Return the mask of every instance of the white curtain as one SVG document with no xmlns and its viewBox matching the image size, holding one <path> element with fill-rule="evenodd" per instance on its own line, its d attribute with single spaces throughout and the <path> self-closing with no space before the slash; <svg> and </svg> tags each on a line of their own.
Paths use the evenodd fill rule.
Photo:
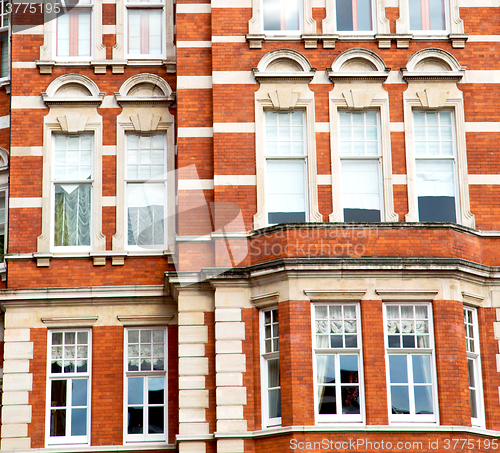
<svg viewBox="0 0 500 453">
<path fill-rule="evenodd" d="M 91 216 L 91 184 L 72 185 L 68 184 L 60 184 L 55 186 L 55 225 L 54 246 L 90 246 L 91 228 L 90 222 Z"/>
<path fill-rule="evenodd" d="M 455 191 L 453 169 L 453 160 L 416 160 L 417 193 L 418 197 L 439 196 L 455 197 Z"/>
<path fill-rule="evenodd" d="M 267 177 L 266 181 L 267 203 L 268 212 L 305 212 L 305 164 L 304 160 L 269 160 L 267 163 Z"/>
</svg>

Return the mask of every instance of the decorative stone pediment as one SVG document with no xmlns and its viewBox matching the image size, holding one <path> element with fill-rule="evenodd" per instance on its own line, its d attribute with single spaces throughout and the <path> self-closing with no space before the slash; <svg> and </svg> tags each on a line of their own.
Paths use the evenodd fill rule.
<svg viewBox="0 0 500 453">
<path fill-rule="evenodd" d="M 449 91 L 441 90 L 439 89 L 427 88 L 423 91 L 416 93 L 421 103 L 423 108 L 436 109 L 445 107 L 449 95 Z"/>
<path fill-rule="evenodd" d="M 157 105 L 161 104 L 167 107 L 171 105 L 175 99 L 175 95 L 166 81 L 157 75 L 144 73 L 133 76 L 124 82 L 119 91 L 115 95 L 116 100 L 122 107 L 126 104 L 139 105 Z"/>
<path fill-rule="evenodd" d="M 9 152 L 5 149 L 0 147 L 0 171 L 5 170 L 7 170 L 9 166 Z"/>
<path fill-rule="evenodd" d="M 47 88 L 47 91 L 41 94 L 44 101 L 49 107 L 52 105 L 69 105 L 73 104 L 77 105 L 100 106 L 106 93 L 100 92 L 96 84 L 89 78 L 80 74 L 66 74 L 55 79 Z"/>
<path fill-rule="evenodd" d="M 291 82 L 295 83 L 299 82 L 310 83 L 314 76 L 316 69 L 312 68 L 308 60 L 298 52 L 290 49 L 280 49 L 268 53 L 262 58 L 257 67 L 253 69 L 254 77 L 261 83 L 276 83 Z"/>
<path fill-rule="evenodd" d="M 340 80 L 364 80 L 385 81 L 389 74 L 390 70 L 379 56 L 373 52 L 366 49 L 358 48 L 345 51 L 336 58 L 331 67 L 326 70 L 329 77 L 332 82 Z"/>
<path fill-rule="evenodd" d="M 432 80 L 458 82 L 464 76 L 465 68 L 461 66 L 454 56 L 444 50 L 431 48 L 421 50 L 412 55 L 408 61 L 407 67 L 401 69 L 402 75 L 406 81 L 413 80 L 423 80 L 428 81 Z"/>
</svg>

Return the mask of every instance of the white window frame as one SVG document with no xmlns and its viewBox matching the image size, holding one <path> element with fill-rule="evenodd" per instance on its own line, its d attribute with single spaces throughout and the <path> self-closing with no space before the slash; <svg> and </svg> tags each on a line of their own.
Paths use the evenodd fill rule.
<svg viewBox="0 0 500 453">
<path fill-rule="evenodd" d="M 377 116 L 377 134 L 378 156 L 358 156 L 352 155 L 350 156 L 342 154 L 341 135 L 338 136 L 340 155 L 341 175 L 340 179 L 341 185 L 343 180 L 342 163 L 348 161 L 353 162 L 357 161 L 362 162 L 370 161 L 369 162 L 377 161 L 378 174 L 380 222 L 384 222 L 384 201 L 382 159 L 381 127 L 380 114 L 380 110 L 374 110 L 368 109 L 359 111 L 343 109 L 338 110 L 338 114 L 339 126 L 338 124 L 339 131 L 341 130 L 340 121 L 340 116 L 344 113 L 362 113 L 366 114 L 367 111 L 375 111 Z M 346 221 L 344 217 L 344 209 L 346 208 L 340 199 L 341 207 L 342 221 Z"/>
<path fill-rule="evenodd" d="M 406 0 L 408 3 L 408 18 L 409 30 L 411 34 L 418 35 L 440 35 L 449 33 L 450 23 L 450 12 L 449 8 L 450 8 L 449 0 L 443 0 L 444 5 L 445 21 L 445 29 L 435 30 L 426 29 L 428 30 L 416 29 L 412 29 L 410 21 L 410 9 L 409 4 L 411 0 Z M 431 1 L 429 0 L 418 0 L 422 3 L 426 1 Z M 429 10 L 429 18 L 431 16 Z"/>
<path fill-rule="evenodd" d="M 475 229 L 475 220 L 470 208 L 466 144 L 465 118 L 463 92 L 457 88 L 457 82 L 462 79 L 465 72 L 453 55 L 441 49 L 424 49 L 417 52 L 410 57 L 406 68 L 401 70 L 403 78 L 408 84 L 408 88 L 403 94 L 406 161 L 407 170 L 408 214 L 404 217 L 407 222 L 419 222 L 416 189 L 416 174 L 413 115 L 413 110 L 429 110 L 448 109 L 452 111 L 455 120 L 456 142 L 456 175 L 458 187 L 457 194 L 459 201 L 459 208 L 457 212 L 457 223 Z M 435 69 L 441 65 L 441 69 Z"/>
<path fill-rule="evenodd" d="M 262 25 L 262 32 L 268 35 L 281 35 L 279 36 L 288 35 L 292 36 L 295 35 L 299 36 L 303 33 L 304 17 L 304 0 L 299 0 L 302 4 L 302 9 L 300 4 L 298 9 L 299 17 L 299 30 L 289 30 L 285 29 L 275 30 L 264 30 L 264 3 L 266 0 L 261 0 L 261 18 L 260 18 Z M 283 13 L 282 9 L 286 6 L 288 0 L 280 0 L 280 13 Z"/>
<path fill-rule="evenodd" d="M 479 334 L 479 326 L 477 312 L 477 308 L 468 306 L 463 306 L 464 316 L 464 321 L 466 345 L 467 363 L 472 360 L 473 366 L 473 374 L 475 382 L 476 400 L 476 407 L 477 417 L 472 417 L 472 409 L 471 412 L 471 424 L 476 427 L 485 428 L 485 419 L 484 398 L 482 380 L 481 360 Z M 468 331 L 468 327 L 473 329 L 473 336 L 471 337 Z M 468 314 L 470 314 L 472 319 L 472 323 L 469 322 Z M 469 393 L 470 395 L 471 388 L 469 383 Z M 473 345 L 473 350 L 472 352 L 470 345 Z"/>
<path fill-rule="evenodd" d="M 126 249 L 129 250 L 143 251 L 146 249 L 163 250 L 167 247 L 169 222 L 167 217 L 169 212 L 168 208 L 167 177 L 167 140 L 166 133 L 155 133 L 139 134 L 138 132 L 130 132 L 125 134 L 125 140 L 127 144 L 126 151 L 127 149 L 126 166 L 128 163 L 128 141 L 130 135 L 142 136 L 146 135 L 151 137 L 154 135 L 161 135 L 163 139 L 164 165 L 164 172 L 162 177 L 153 178 L 146 180 L 140 178 L 134 179 L 127 177 L 127 171 L 125 174 L 125 187 L 126 193 L 125 197 L 126 203 L 126 220 L 124 223 L 125 230 L 123 234 L 126 239 Z M 147 186 L 148 182 L 156 185 L 163 184 L 164 208 L 164 235 L 162 244 L 154 245 L 128 245 L 128 189 L 129 185 L 137 185 L 142 183 Z"/>
<path fill-rule="evenodd" d="M 264 111 L 268 109 L 281 111 L 300 110 L 305 110 L 307 182 L 307 209 L 306 218 L 308 222 L 321 222 L 323 217 L 318 210 L 318 194 L 315 131 L 314 93 L 309 89 L 308 84 L 314 76 L 314 71 L 307 59 L 297 52 L 289 49 L 281 49 L 270 52 L 263 57 L 254 71 L 254 75 L 260 84 L 260 88 L 255 95 L 255 124 L 256 146 L 257 212 L 254 216 L 254 229 L 262 228 L 268 226 L 266 203 L 266 182 L 265 171 L 266 161 L 265 150 Z M 290 72 L 293 72 L 293 82 L 289 82 Z M 276 69 L 275 63 L 279 65 L 282 69 Z M 283 79 L 287 81 L 286 85 L 282 84 Z"/>
<path fill-rule="evenodd" d="M 7 187 L 0 185 L 0 194 L 4 193 L 5 201 L 5 205 L 4 210 L 5 210 L 4 233 L 4 245 L 3 243 L 4 251 L 4 259 L 0 261 L 0 271 L 5 270 L 6 266 L 5 261 L 5 256 L 7 255 L 8 233 L 8 204 L 9 194 L 8 187 Z"/>
<path fill-rule="evenodd" d="M 61 445 L 90 445 L 91 431 L 91 407 L 92 393 L 91 389 L 92 379 L 92 329 L 86 329 L 76 328 L 74 329 L 68 328 L 66 329 L 52 329 L 48 331 L 47 358 L 47 377 L 46 394 L 45 443 L 46 447 Z M 69 435 L 63 436 L 50 436 L 51 420 L 51 382 L 55 380 L 62 380 L 66 378 L 67 382 L 72 382 L 73 379 L 78 379 L 87 378 L 87 421 L 86 430 L 87 434 L 84 436 L 73 436 Z M 87 372 L 83 373 L 73 372 L 75 373 L 52 373 L 51 365 L 52 351 L 52 334 L 61 332 L 63 336 L 68 332 L 75 332 L 75 336 L 80 332 L 87 332 L 88 336 L 87 368 Z M 67 414 L 70 414 L 70 409 L 71 397 L 67 401 Z M 71 394 L 70 389 L 70 385 L 67 385 L 67 395 Z M 69 422 L 67 426 L 71 423 L 71 417 L 68 417 Z"/>
<path fill-rule="evenodd" d="M 93 134 L 93 190 L 91 251 L 106 251 L 106 239 L 102 232 L 102 120 L 102 116 L 97 113 L 97 107 L 102 103 L 104 96 L 93 81 L 87 77 L 79 74 L 66 74 L 57 78 L 47 87 L 47 91 L 42 94 L 42 99 L 49 108 L 49 113 L 44 117 L 43 130 L 43 162 L 44 168 L 54 168 L 54 134 Z M 53 176 L 52 171 L 43 173 L 42 192 L 42 233 L 37 240 L 37 256 L 43 259 L 51 256 L 55 251 L 53 238 L 54 228 L 54 217 Z M 80 253 L 84 256 L 89 256 L 89 251 L 81 247 L 77 247 L 73 253 Z M 78 95 L 66 93 L 66 87 L 80 86 L 76 91 Z M 57 253 L 66 253 L 70 250 L 65 247 L 57 247 Z"/>
<path fill-rule="evenodd" d="M 6 38 L 7 52 L 7 75 L 4 77 L 0 77 L 0 83 L 10 80 L 10 60 L 11 48 L 10 43 L 11 27 L 10 20 L 11 14 L 5 12 L 6 6 L 11 4 L 5 0 L 0 0 L 0 35 L 5 34 Z"/>
<path fill-rule="evenodd" d="M 304 222 L 308 222 L 308 215 L 309 211 L 308 204 L 308 195 L 307 164 L 307 126 L 306 122 L 305 111 L 301 109 L 297 109 L 292 112 L 302 112 L 304 148 L 302 155 L 269 155 L 267 152 L 267 133 L 265 132 L 265 146 L 266 150 L 265 155 L 265 169 L 266 187 L 269 180 L 268 175 L 268 164 L 270 161 L 279 162 L 286 162 L 290 161 L 297 162 L 303 162 L 304 182 L 304 205 L 305 217 Z M 269 222 L 269 202 L 268 197 L 270 193 L 266 192 L 266 220 L 269 225 L 276 225 L 274 223 Z M 264 122 L 266 126 L 266 113 L 270 112 L 278 114 L 283 113 L 289 114 L 293 111 L 281 112 L 269 109 L 265 109 L 264 112 Z M 264 131 L 267 131 L 266 127 L 264 127 Z"/>
<path fill-rule="evenodd" d="M 383 61 L 373 52 L 363 49 L 350 49 L 339 55 L 327 71 L 328 76 L 334 84 L 334 88 L 329 93 L 331 164 L 332 186 L 332 212 L 329 218 L 330 222 L 343 222 L 343 215 L 341 182 L 341 161 L 342 157 L 340 148 L 339 111 L 344 109 L 354 111 L 377 110 L 380 124 L 380 163 L 381 174 L 380 181 L 382 185 L 380 192 L 381 204 L 381 221 L 390 222 L 398 222 L 398 216 L 394 210 L 390 121 L 388 92 L 383 88 L 383 83 L 387 78 L 389 70 Z M 351 60 L 356 60 L 358 67 L 355 71 L 351 69 L 350 64 Z"/>
<path fill-rule="evenodd" d="M 143 442 L 166 442 L 168 439 L 168 356 L 168 331 L 167 327 L 140 326 L 142 327 L 126 327 L 124 338 L 124 369 L 123 428 L 124 443 L 129 444 Z M 143 433 L 141 434 L 128 434 L 128 377 L 144 378 L 143 392 L 143 421 L 148 421 L 147 409 L 148 405 L 147 401 L 148 377 L 164 377 L 164 433 L 158 434 Z M 162 331 L 164 335 L 164 370 L 158 371 L 128 371 L 128 342 L 129 332 L 134 330 L 143 331 Z M 145 422 L 142 426 L 146 432 L 148 426 Z"/>
<path fill-rule="evenodd" d="M 389 424 L 413 424 L 417 423 L 434 425 L 439 423 L 439 414 L 438 397 L 434 335 L 432 304 L 428 303 L 423 303 L 411 302 L 405 303 L 402 302 L 398 303 L 383 303 L 383 320 L 386 372 L 388 412 Z M 414 311 L 417 306 L 427 306 L 429 337 L 429 348 L 420 348 L 416 347 L 412 348 L 405 347 L 395 348 L 389 348 L 387 326 L 388 323 L 387 312 L 387 306 L 412 306 Z M 413 379 L 412 365 L 413 355 L 422 355 L 430 357 L 432 389 L 432 394 L 433 414 L 415 414 L 414 384 Z M 407 369 L 409 404 L 409 414 L 392 414 L 391 403 L 391 385 L 389 357 L 394 355 L 406 356 L 407 365 Z"/>
<path fill-rule="evenodd" d="M 337 0 L 332 0 L 333 6 L 332 4 L 333 9 L 329 12 L 333 17 L 334 22 L 336 31 L 341 38 L 343 34 L 344 35 L 374 35 L 377 30 L 377 6 L 378 0 L 370 0 L 372 8 L 371 9 L 371 16 L 372 30 L 354 30 L 350 31 L 348 30 L 342 31 L 338 30 L 337 25 Z M 353 19 L 353 29 L 354 27 L 354 17 Z M 350 0 L 354 2 L 359 0 Z"/>
<path fill-rule="evenodd" d="M 124 0 L 125 13 L 124 17 L 125 43 L 124 41 L 125 49 L 125 58 L 131 60 L 160 60 L 166 58 L 166 3 L 167 0 L 158 0 L 154 2 L 132 2 Z M 131 54 L 129 51 L 129 11 L 134 10 L 161 10 L 161 36 L 160 40 L 161 44 L 161 53 L 157 54 Z M 118 10 L 119 5 L 117 5 Z"/>
<path fill-rule="evenodd" d="M 455 220 L 456 224 L 460 218 L 460 196 L 458 188 L 458 180 L 457 173 L 458 173 L 456 153 L 456 123 L 454 113 L 452 110 L 446 109 L 441 109 L 433 112 L 439 113 L 445 111 L 450 112 L 451 116 L 453 146 L 453 156 L 419 156 L 415 152 L 415 158 L 416 162 L 421 161 L 451 161 L 453 170 L 454 199 L 455 199 Z M 415 194 L 417 198 L 416 203 L 419 221 L 420 221 L 420 214 L 418 206 L 418 192 L 416 189 Z M 430 111 L 426 111 L 419 109 L 413 109 L 413 115 L 417 112 L 421 112 L 426 114 Z"/>
<path fill-rule="evenodd" d="M 86 4 L 78 4 L 74 6 L 71 6 L 70 10 L 66 14 L 72 14 L 70 13 L 77 10 L 90 11 L 90 55 L 86 56 L 60 56 L 58 53 L 58 21 L 60 16 L 56 17 L 53 24 L 54 30 L 52 40 L 52 46 L 54 50 L 54 61 L 81 62 L 86 62 L 92 60 L 95 54 L 95 40 L 97 37 L 94 29 L 96 23 L 95 4 L 96 0 L 90 0 L 90 3 Z M 70 44 L 71 48 L 71 39 L 69 36 Z M 71 35 L 71 28 L 70 30 L 70 37 Z"/>
<path fill-rule="evenodd" d="M 85 133 L 75 135 L 78 136 L 87 135 L 91 136 L 92 144 L 91 170 L 93 178 L 84 180 L 55 180 L 55 165 L 52 166 L 51 171 L 52 190 L 51 191 L 52 218 L 51 225 L 51 247 L 54 251 L 59 253 L 84 252 L 90 252 L 93 248 L 93 223 L 94 201 L 95 197 L 94 192 L 94 168 L 95 138 L 93 134 Z M 58 185 L 89 185 L 91 189 L 90 212 L 90 245 L 74 246 L 55 246 L 55 187 Z M 52 151 L 55 155 L 55 134 L 52 134 Z M 72 137 L 72 135 L 66 134 L 56 134 L 68 137 Z"/>
<path fill-rule="evenodd" d="M 276 360 L 280 361 L 279 342 L 279 331 L 278 334 L 278 347 L 277 351 L 272 345 L 272 352 L 266 352 L 265 315 L 266 312 L 271 312 L 271 320 L 274 321 L 274 313 L 279 311 L 278 305 L 260 310 L 259 314 L 260 336 L 260 351 L 261 359 L 260 363 L 261 369 L 261 392 L 262 424 L 263 429 L 281 425 L 282 421 L 281 417 L 269 418 L 269 399 L 268 392 L 269 388 L 268 363 L 269 360 Z M 275 339 L 274 332 L 272 332 L 271 345 L 273 344 L 273 339 Z M 280 396 L 281 394 L 281 372 L 280 374 Z M 271 326 L 272 331 L 274 322 Z M 280 397 L 280 406 L 281 404 L 281 395 Z"/>
<path fill-rule="evenodd" d="M 311 304 L 311 308 L 313 356 L 314 394 L 314 407 L 316 424 L 331 423 L 339 424 L 340 423 L 365 423 L 365 402 L 364 383 L 363 364 L 362 341 L 361 318 L 360 304 L 357 302 L 320 302 Z M 322 306 L 341 306 L 343 314 L 345 306 L 355 307 L 356 317 L 356 327 L 357 347 L 347 347 L 331 348 L 333 347 L 322 348 L 318 347 L 316 331 L 316 308 Z M 335 356 L 335 381 L 337 410 L 337 414 L 319 414 L 318 380 L 317 355 L 331 355 Z M 341 391 L 342 383 L 340 377 L 340 355 L 357 356 L 358 366 L 358 380 L 360 408 L 360 414 L 342 414 L 342 402 Z M 344 338 L 345 331 L 342 336 Z"/>
</svg>

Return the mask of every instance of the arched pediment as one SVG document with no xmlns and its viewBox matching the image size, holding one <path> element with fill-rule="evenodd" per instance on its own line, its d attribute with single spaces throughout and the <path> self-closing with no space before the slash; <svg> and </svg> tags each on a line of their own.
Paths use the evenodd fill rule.
<svg viewBox="0 0 500 453">
<path fill-rule="evenodd" d="M 402 68 L 402 72 L 404 80 L 421 79 L 442 79 L 458 81 L 463 77 L 465 70 L 453 55 L 441 49 L 430 48 L 421 50 L 412 55 L 409 59 L 406 68 Z"/>
<path fill-rule="evenodd" d="M 331 67 L 327 69 L 327 73 L 332 81 L 342 79 L 353 79 L 378 80 L 385 81 L 391 68 L 387 68 L 383 60 L 376 54 L 370 50 L 359 48 L 354 49 L 350 49 L 340 54 L 334 61 Z"/>
<path fill-rule="evenodd" d="M 47 105 L 65 103 L 82 104 L 95 103 L 100 104 L 104 98 L 105 94 L 100 92 L 96 84 L 89 78 L 80 74 L 65 74 L 52 81 L 47 88 L 46 92 L 42 93 L 42 98 Z"/>
<path fill-rule="evenodd" d="M 257 67 L 253 69 L 255 78 L 260 82 L 281 81 L 306 81 L 308 84 L 314 76 L 316 69 L 312 68 L 308 60 L 303 55 L 296 51 L 289 49 L 279 49 L 268 53 L 261 59 Z"/>
<path fill-rule="evenodd" d="M 155 103 L 166 103 L 171 104 L 175 98 L 171 88 L 167 82 L 162 78 L 153 74 L 144 73 L 142 74 L 138 74 L 126 80 L 122 85 L 118 93 L 115 93 L 115 97 L 120 105 L 124 103 Z"/>
<path fill-rule="evenodd" d="M 5 149 L 0 147 L 0 171 L 5 170 L 7 170 L 9 166 L 9 152 Z"/>
</svg>

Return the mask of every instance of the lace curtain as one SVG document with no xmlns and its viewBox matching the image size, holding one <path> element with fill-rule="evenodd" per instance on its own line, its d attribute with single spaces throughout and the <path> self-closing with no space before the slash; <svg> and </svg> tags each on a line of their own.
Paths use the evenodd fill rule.
<svg viewBox="0 0 500 453">
<path fill-rule="evenodd" d="M 55 225 L 54 246 L 90 246 L 91 228 L 90 224 L 91 214 L 91 184 L 72 185 L 66 184 L 60 184 L 55 186 Z"/>
</svg>

